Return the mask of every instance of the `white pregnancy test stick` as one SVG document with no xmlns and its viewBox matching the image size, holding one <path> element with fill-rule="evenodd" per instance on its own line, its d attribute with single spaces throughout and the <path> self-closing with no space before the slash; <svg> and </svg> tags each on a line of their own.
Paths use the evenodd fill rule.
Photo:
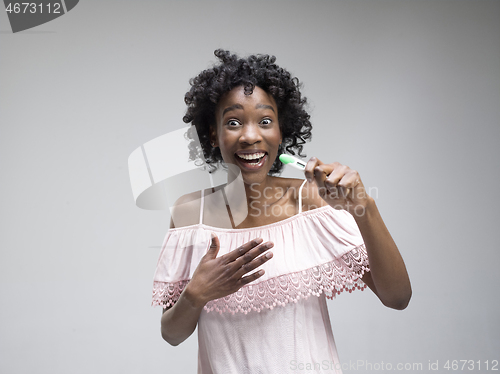
<svg viewBox="0 0 500 374">
<path fill-rule="evenodd" d="M 307 164 L 303 161 L 297 158 L 290 155 L 284 154 L 279 155 L 279 160 L 284 164 L 289 165 L 295 168 L 300 170 L 304 170 L 306 165 Z"/>
</svg>

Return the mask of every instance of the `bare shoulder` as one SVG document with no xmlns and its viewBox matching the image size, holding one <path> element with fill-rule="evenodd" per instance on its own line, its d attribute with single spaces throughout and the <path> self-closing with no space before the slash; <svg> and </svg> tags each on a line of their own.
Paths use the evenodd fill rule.
<svg viewBox="0 0 500 374">
<path fill-rule="evenodd" d="M 289 194 L 290 198 L 294 200 L 294 201 L 298 200 L 298 192 L 303 181 L 304 180 L 292 178 L 274 177 L 275 182 L 275 186 L 279 189 L 283 191 L 281 192 Z"/>
<path fill-rule="evenodd" d="M 299 193 L 301 193 L 302 199 L 302 210 L 305 211 L 311 210 L 327 205 L 325 201 L 319 196 L 317 188 L 315 182 L 311 183 L 305 182 L 304 184 L 304 179 L 286 178 L 279 178 L 279 186 L 289 190 L 290 199 L 293 199 L 293 204 L 298 204 L 299 198 Z M 299 190 L 303 184 L 302 191 Z"/>
<path fill-rule="evenodd" d="M 192 193 L 186 194 L 182 196 L 176 201 L 174 205 L 171 209 L 171 221 L 170 228 L 178 228 L 193 225 L 199 223 L 199 214 L 201 206 L 201 191 L 197 191 Z"/>
<path fill-rule="evenodd" d="M 316 209 L 324 206 L 328 204 L 319 196 L 317 185 L 314 182 L 310 183 L 300 179 L 296 179 L 294 183 L 296 190 L 296 196 L 299 197 L 299 190 L 302 184 L 304 183 L 301 193 L 302 199 L 302 211 L 307 211 Z"/>
</svg>

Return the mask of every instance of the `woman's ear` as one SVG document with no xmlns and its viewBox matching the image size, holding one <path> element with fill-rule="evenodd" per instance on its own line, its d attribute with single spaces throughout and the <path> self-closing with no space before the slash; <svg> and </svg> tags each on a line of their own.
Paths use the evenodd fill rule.
<svg viewBox="0 0 500 374">
<path fill-rule="evenodd" d="M 211 126 L 210 131 L 210 142 L 211 146 L 215 148 L 218 147 L 217 140 L 217 136 L 216 131 L 214 126 Z"/>
</svg>

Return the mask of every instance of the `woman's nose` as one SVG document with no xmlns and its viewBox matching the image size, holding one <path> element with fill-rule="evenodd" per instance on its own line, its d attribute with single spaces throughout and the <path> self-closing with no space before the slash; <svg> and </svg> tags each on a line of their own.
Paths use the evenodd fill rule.
<svg viewBox="0 0 500 374">
<path fill-rule="evenodd" d="M 242 128 L 242 132 L 240 136 L 240 143 L 254 144 L 260 142 L 262 138 L 261 137 L 260 129 L 258 125 L 254 124 L 245 124 Z"/>
</svg>

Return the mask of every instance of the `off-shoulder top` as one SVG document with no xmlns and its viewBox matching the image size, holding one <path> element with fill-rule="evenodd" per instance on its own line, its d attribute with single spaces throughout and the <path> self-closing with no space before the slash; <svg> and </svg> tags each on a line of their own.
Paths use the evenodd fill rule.
<svg viewBox="0 0 500 374">
<path fill-rule="evenodd" d="M 204 199 L 202 190 L 199 224 L 170 229 L 164 240 L 153 282 L 153 305 L 171 306 L 176 302 L 210 244 L 211 231 L 217 234 L 220 242 L 218 257 L 257 237 L 274 243 L 272 259 L 259 267 L 265 269 L 265 274 L 257 280 L 243 287 L 235 293 L 220 299 L 213 300 L 206 304 L 198 322 L 199 356 L 199 373 L 287 373 L 307 364 L 313 368 L 310 372 L 341 372 L 324 297 L 332 298 L 340 292 L 366 288 L 361 279 L 364 273 L 369 270 L 368 258 L 360 232 L 354 219 L 348 212 L 327 206 L 302 212 L 302 184 L 299 191 L 299 214 L 278 222 L 257 227 L 241 229 L 225 229 L 202 224 Z"/>
</svg>

